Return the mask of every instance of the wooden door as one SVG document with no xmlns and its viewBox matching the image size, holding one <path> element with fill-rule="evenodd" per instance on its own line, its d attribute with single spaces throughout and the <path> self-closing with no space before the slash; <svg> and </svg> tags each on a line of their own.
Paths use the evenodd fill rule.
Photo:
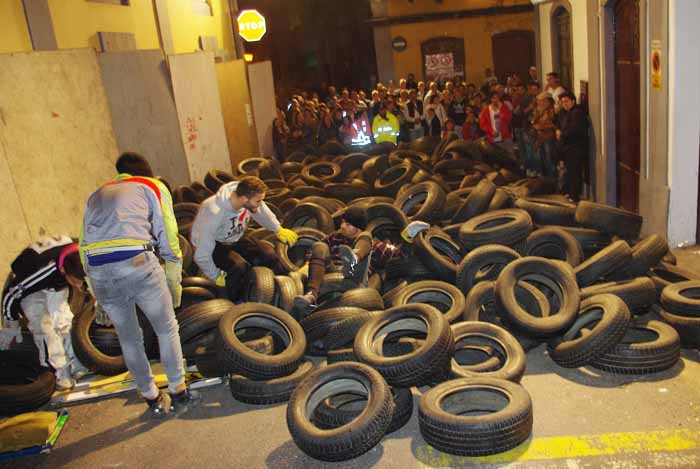
<svg viewBox="0 0 700 469">
<path fill-rule="evenodd" d="M 639 0 L 618 0 L 615 5 L 614 28 L 615 72 L 615 120 L 617 187 L 617 202 L 620 207 L 637 212 L 639 203 L 640 151 L 640 71 Z"/>
<path fill-rule="evenodd" d="M 505 83 L 508 76 L 515 74 L 526 84 L 529 80 L 528 67 L 535 65 L 535 47 L 534 32 L 525 30 L 514 30 L 492 35 L 492 43 L 494 70 L 496 76 L 501 83 Z"/>
<path fill-rule="evenodd" d="M 570 90 L 573 89 L 573 46 L 572 37 L 571 14 L 565 7 L 559 7 L 554 12 L 552 16 L 553 48 L 554 69 L 559 75 L 562 86 Z"/>
</svg>

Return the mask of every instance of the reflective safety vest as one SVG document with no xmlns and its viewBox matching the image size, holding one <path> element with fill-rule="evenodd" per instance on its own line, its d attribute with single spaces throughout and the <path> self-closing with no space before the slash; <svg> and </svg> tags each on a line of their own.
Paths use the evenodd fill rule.
<svg viewBox="0 0 700 469">
<path fill-rule="evenodd" d="M 389 142 L 395 144 L 399 135 L 400 127 L 398 119 L 391 113 L 387 112 L 386 119 L 382 118 L 381 115 L 377 115 L 374 119 L 372 129 L 375 143 Z"/>
</svg>

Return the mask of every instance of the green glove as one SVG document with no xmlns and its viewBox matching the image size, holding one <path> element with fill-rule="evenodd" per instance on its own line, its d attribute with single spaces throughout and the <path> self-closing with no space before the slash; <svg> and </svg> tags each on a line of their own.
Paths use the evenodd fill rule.
<svg viewBox="0 0 700 469">
<path fill-rule="evenodd" d="M 292 230 L 281 227 L 277 233 L 276 232 L 277 239 L 291 247 L 295 245 L 298 237 L 297 233 Z"/>
<path fill-rule="evenodd" d="M 167 285 L 172 297 L 173 304 L 173 308 L 179 308 L 181 304 L 182 288 L 181 284 L 182 276 L 182 263 L 170 263 L 166 262 L 164 265 L 166 280 Z"/>
<path fill-rule="evenodd" d="M 216 281 L 216 285 L 220 287 L 225 287 L 226 285 L 226 272 L 222 271 L 221 271 L 220 275 L 217 277 Z"/>
</svg>

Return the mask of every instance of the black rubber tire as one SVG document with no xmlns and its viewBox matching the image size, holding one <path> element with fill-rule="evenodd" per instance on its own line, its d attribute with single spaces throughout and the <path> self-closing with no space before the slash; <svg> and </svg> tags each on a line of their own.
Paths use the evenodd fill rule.
<svg viewBox="0 0 700 469">
<path fill-rule="evenodd" d="M 324 193 L 329 197 L 338 199 L 346 203 L 348 203 L 357 198 L 372 196 L 372 190 L 370 186 L 363 181 L 359 181 L 362 183 L 356 182 L 348 183 L 344 182 L 334 183 L 327 183 L 324 188 Z"/>
<path fill-rule="evenodd" d="M 324 208 L 318 204 L 310 203 L 300 203 L 284 216 L 283 226 L 287 228 L 302 227 L 301 226 L 315 228 L 327 234 L 332 232 L 335 228 L 331 214 Z"/>
<path fill-rule="evenodd" d="M 325 196 L 323 188 L 319 187 L 303 185 L 303 181 L 299 180 L 300 185 L 292 182 L 288 183 L 291 190 L 290 197 L 293 198 L 301 199 L 312 196 L 317 196 L 321 197 Z"/>
<path fill-rule="evenodd" d="M 343 320 L 367 313 L 366 309 L 354 307 L 338 307 L 315 312 L 302 319 L 300 323 L 306 335 L 307 341 L 310 344 L 325 337 L 332 327 Z"/>
<path fill-rule="evenodd" d="M 176 314 L 178 310 L 186 309 L 191 306 L 205 301 L 215 299 L 217 296 L 208 289 L 200 287 L 183 287 L 182 290 L 180 307 L 176 309 Z"/>
<path fill-rule="evenodd" d="M 444 375 L 449 366 L 454 349 L 454 342 L 449 325 L 442 313 L 434 307 L 423 304 L 408 304 L 390 308 L 374 316 L 359 330 L 354 343 L 354 352 L 361 361 L 371 366 L 381 373 L 390 385 L 400 387 L 418 386 L 429 383 L 436 376 Z M 386 357 L 380 349 L 384 338 L 381 334 L 393 330 L 413 330 L 426 334 L 426 338 L 419 349 L 409 354 L 396 357 Z"/>
<path fill-rule="evenodd" d="M 188 343 L 183 345 L 183 353 L 186 357 L 188 362 L 193 362 L 197 367 L 198 372 L 205 377 L 222 377 L 232 372 L 229 366 L 222 361 L 218 349 L 218 327 L 215 328 L 201 335 L 194 340 Z M 274 338 L 270 335 L 265 335 L 256 339 L 245 340 L 248 334 L 241 334 L 241 338 L 243 345 L 258 353 L 268 355 L 272 355 L 275 350 L 275 343 Z"/>
<path fill-rule="evenodd" d="M 561 336 L 554 339 L 548 344 L 549 357 L 562 367 L 573 368 L 589 365 L 614 348 L 622 339 L 631 321 L 631 314 L 626 304 L 617 296 L 610 294 L 600 294 L 589 298 L 581 302 L 580 311 L 576 320 Z M 584 329 L 589 332 L 581 334 Z"/>
<path fill-rule="evenodd" d="M 469 251 L 487 244 L 498 244 L 512 247 L 517 250 L 524 247 L 524 242 L 532 231 L 532 221 L 528 213 L 519 209 L 505 209 L 486 213 L 473 218 L 462 224 L 459 234 L 461 245 Z"/>
<path fill-rule="evenodd" d="M 326 183 L 333 182 L 339 178 L 341 173 L 341 169 L 339 165 L 331 162 L 323 161 L 319 161 L 305 166 L 302 170 L 301 174 L 303 179 L 307 184 L 318 187 L 324 187 Z"/>
<path fill-rule="evenodd" d="M 405 280 L 400 280 L 397 282 L 384 282 L 383 287 L 385 289 L 391 286 L 388 290 L 383 290 L 382 299 L 386 308 L 393 306 L 394 299 L 409 283 Z"/>
<path fill-rule="evenodd" d="M 461 456 L 481 456 L 500 453 L 516 447 L 528 439 L 532 431 L 533 419 L 532 401 L 527 391 L 521 385 L 505 380 L 478 377 L 480 378 L 464 378 L 445 382 L 433 388 L 422 396 L 419 405 L 419 426 L 421 434 L 427 443 L 440 451 Z M 464 397 L 454 400 L 454 404 L 443 402 L 450 396 L 466 393 Z M 493 404 L 493 394 L 498 394 L 501 407 Z M 464 415 L 471 409 L 482 411 L 479 415 Z M 484 410 L 492 410 L 488 415 L 481 415 Z M 475 396 L 467 396 L 474 392 Z M 504 401 L 508 402 L 501 408 Z"/>
<path fill-rule="evenodd" d="M 329 350 L 327 354 L 327 364 L 329 365 L 342 362 L 360 362 L 360 361 L 355 354 L 352 347 L 348 347 L 348 348 Z"/>
<path fill-rule="evenodd" d="M 312 362 L 306 361 L 301 364 L 292 374 L 285 376 L 268 380 L 252 380 L 240 375 L 231 375 L 229 379 L 229 386 L 232 397 L 241 402 L 256 405 L 264 405 L 278 403 L 287 401 L 300 382 L 308 376 L 315 368 Z"/>
<path fill-rule="evenodd" d="M 178 240 L 182 255 L 182 266 L 183 274 L 188 271 L 191 267 L 193 262 L 193 250 L 191 245 L 187 238 L 178 233 Z"/>
<path fill-rule="evenodd" d="M 351 347 L 355 337 L 360 328 L 372 317 L 373 312 L 367 311 L 363 311 L 356 314 L 341 321 L 337 321 L 329 328 L 328 332 L 322 339 L 324 350 L 329 351 L 335 349 L 339 349 Z"/>
<path fill-rule="evenodd" d="M 173 203 L 175 204 L 186 203 L 190 203 L 199 204 L 200 200 L 198 196 L 194 190 L 190 186 L 186 185 L 181 185 L 176 187 L 172 193 Z"/>
<path fill-rule="evenodd" d="M 495 370 L 485 366 L 483 362 L 475 365 L 461 365 L 455 357 L 452 358 L 450 376 L 454 378 L 472 378 L 485 377 L 503 379 L 519 383 L 525 371 L 526 365 L 526 357 L 524 349 L 512 334 L 502 327 L 482 321 L 469 321 L 457 323 L 451 326 L 455 342 L 455 355 L 463 348 L 464 342 L 470 345 L 475 345 L 481 348 L 480 352 L 489 354 L 494 357 L 494 351 L 500 356 Z M 491 353 L 487 353 L 487 349 L 493 349 Z"/>
<path fill-rule="evenodd" d="M 183 202 L 184 203 L 176 203 L 173 208 L 174 213 L 176 220 L 179 234 L 189 240 L 192 225 L 199 209 L 199 204 Z"/>
<path fill-rule="evenodd" d="M 632 248 L 632 254 L 630 262 L 617 270 L 610 275 L 610 280 L 623 280 L 637 277 L 648 274 L 649 270 L 659 264 L 665 255 L 670 251 L 667 243 L 664 239 L 657 235 L 653 234 L 636 243 Z"/>
<path fill-rule="evenodd" d="M 272 304 L 274 296 L 275 288 L 274 272 L 269 268 L 260 266 L 256 266 L 249 271 L 246 277 L 243 297 L 245 301 L 255 303 Z"/>
<path fill-rule="evenodd" d="M 111 376 L 125 372 L 127 369 L 124 359 L 122 355 L 111 356 L 101 352 L 92 342 L 90 335 L 90 327 L 93 323 L 95 318 L 95 312 L 94 307 L 85 309 L 78 314 L 74 315 L 71 331 L 71 336 L 73 348 L 76 356 L 81 364 L 96 374 Z M 139 314 L 139 320 L 143 333 L 145 350 L 150 350 L 154 345 L 155 338 L 153 330 L 147 320 Z"/>
<path fill-rule="evenodd" d="M 387 169 L 378 177 L 374 181 L 374 190 L 377 194 L 391 197 L 395 197 L 398 192 L 400 187 L 409 182 L 417 170 L 417 167 L 407 161 L 399 165 L 394 166 Z"/>
<path fill-rule="evenodd" d="M 660 300 L 662 307 L 669 313 L 680 316 L 700 318 L 700 280 L 691 280 L 683 282 L 675 283 L 667 286 L 663 289 Z"/>
<path fill-rule="evenodd" d="M 628 327 L 622 340 L 613 349 L 601 356 L 590 364 L 595 368 L 616 374 L 631 375 L 651 374 L 671 368 L 679 361 L 681 348 L 680 337 L 673 327 L 660 321 L 646 319 L 648 320 L 638 321 Z"/>
<path fill-rule="evenodd" d="M 234 177 L 230 173 L 223 171 L 212 169 L 205 176 L 203 181 L 206 187 L 215 194 L 222 185 L 233 181 Z"/>
<path fill-rule="evenodd" d="M 274 279 L 275 283 L 275 287 L 272 304 L 277 307 L 288 313 L 291 313 L 293 309 L 293 305 L 294 297 L 298 295 L 297 290 L 297 286 L 292 278 L 285 276 L 275 276 Z"/>
<path fill-rule="evenodd" d="M 269 305 L 254 303 L 246 303 L 232 307 L 224 314 L 219 322 L 219 349 L 223 363 L 227 364 L 236 373 L 255 380 L 266 380 L 288 375 L 294 372 L 300 364 L 306 348 L 306 338 L 302 328 L 288 313 Z M 266 355 L 255 352 L 244 345 L 235 333 L 236 327 L 258 327 L 271 330 L 277 334 L 285 345 L 285 349 L 276 355 Z"/>
<path fill-rule="evenodd" d="M 580 295 L 573 269 L 564 262 L 535 257 L 526 257 L 514 261 L 507 265 L 500 273 L 494 287 L 497 307 L 506 312 L 509 321 L 524 332 L 535 337 L 551 337 L 569 328 L 575 322 L 579 309 Z M 516 283 L 529 280 L 545 284 L 559 295 L 559 307 L 557 311 L 552 311 L 543 317 L 535 317 L 520 305 L 516 296 Z"/>
<path fill-rule="evenodd" d="M 657 292 L 657 297 L 660 299 L 663 289 L 667 286 L 674 283 L 684 282 L 690 280 L 695 280 L 699 277 L 694 273 L 665 262 L 661 262 L 659 265 L 651 269 L 650 274 L 651 278 L 654 282 Z"/>
<path fill-rule="evenodd" d="M 588 286 L 593 284 L 601 278 L 606 277 L 630 262 L 632 257 L 632 252 L 626 241 L 618 240 L 603 249 L 574 268 L 577 281 L 580 287 Z"/>
<path fill-rule="evenodd" d="M 224 313 L 234 306 L 232 302 L 226 299 L 214 299 L 193 305 L 177 312 L 176 317 L 179 327 L 179 332 L 180 340 L 183 345 L 194 340 L 199 336 L 218 327 L 218 323 Z"/>
<path fill-rule="evenodd" d="M 11 415 L 34 411 L 41 407 L 49 401 L 55 389 L 56 380 L 52 369 L 41 367 L 32 354 L 27 354 L 14 351 L 1 351 L 0 356 L 0 415 Z"/>
<path fill-rule="evenodd" d="M 584 258 L 588 258 L 607 246 L 612 242 L 611 236 L 597 230 L 585 228 L 564 226 L 550 226 L 552 227 L 561 228 L 574 236 L 579 241 L 584 253 Z"/>
<path fill-rule="evenodd" d="M 213 294 L 218 297 L 219 295 L 219 288 L 215 282 L 205 277 L 192 276 L 183 278 L 181 284 L 183 288 L 193 287 L 197 287 L 207 289 Z"/>
<path fill-rule="evenodd" d="M 238 174 L 242 176 L 251 175 L 257 175 L 257 170 L 260 165 L 268 159 L 260 157 L 251 157 L 243 160 L 238 164 L 237 169 Z"/>
<path fill-rule="evenodd" d="M 355 394 L 340 394 L 323 400 L 316 409 L 313 415 L 313 419 L 319 428 L 332 429 L 348 424 L 360 415 L 366 406 L 366 397 Z M 400 388 L 392 387 L 391 391 L 394 404 L 394 410 L 391 421 L 386 433 L 392 433 L 398 430 L 407 424 L 413 412 L 413 395 L 410 388 Z"/>
<path fill-rule="evenodd" d="M 661 319 L 670 325 L 676 330 L 680 337 L 682 346 L 685 348 L 691 348 L 700 349 L 700 317 L 688 317 L 674 314 L 662 309 L 659 312 Z"/>
<path fill-rule="evenodd" d="M 513 207 L 513 198 L 503 189 L 499 188 L 496 191 L 486 211 L 492 211 L 505 209 Z"/>
<path fill-rule="evenodd" d="M 486 212 L 496 192 L 497 186 L 487 179 L 482 179 L 474 188 L 463 203 L 457 210 L 452 219 L 452 223 L 462 223 Z"/>
<path fill-rule="evenodd" d="M 200 203 L 210 197 L 214 195 L 214 192 L 207 188 L 206 186 L 199 182 L 193 182 L 190 187 L 194 190 L 197 195 L 198 200 Z"/>
<path fill-rule="evenodd" d="M 382 298 L 378 291 L 372 288 L 354 288 L 344 292 L 340 298 L 338 304 L 341 307 L 350 307 L 361 308 L 369 311 L 382 310 L 384 309 Z"/>
<path fill-rule="evenodd" d="M 591 285 L 580 290 L 581 300 L 584 300 L 592 296 L 605 293 L 613 294 L 619 297 L 626 303 L 632 314 L 646 314 L 657 299 L 657 295 L 654 282 L 649 277 L 640 277 L 630 280 L 617 282 L 613 282 Z"/>
<path fill-rule="evenodd" d="M 357 283 L 351 279 L 346 279 L 342 273 L 338 272 L 331 273 L 327 273 L 324 275 L 319 294 L 320 298 L 332 293 L 342 293 L 349 290 L 357 288 Z"/>
<path fill-rule="evenodd" d="M 580 244 L 573 235 L 562 229 L 553 227 L 545 227 L 532 232 L 528 237 L 526 241 L 525 256 L 536 256 L 565 261 L 573 267 L 578 266 L 583 260 L 584 255 Z"/>
<path fill-rule="evenodd" d="M 576 205 L 568 202 L 559 201 L 548 199 L 533 197 L 519 198 L 515 203 L 516 207 L 527 211 L 530 215 L 536 225 L 551 225 L 572 226 L 576 225 L 575 217 Z"/>
<path fill-rule="evenodd" d="M 413 283 L 407 286 L 397 293 L 392 302 L 392 306 L 406 305 L 410 303 L 427 304 L 439 309 L 443 314 L 448 323 L 453 323 L 461 320 L 463 316 L 466 306 L 464 294 L 458 288 L 451 284 L 441 281 L 435 281 L 427 280 Z"/>
<path fill-rule="evenodd" d="M 281 188 L 277 188 L 269 189 L 265 194 L 265 201 L 267 204 L 271 203 L 278 206 L 286 200 L 291 198 L 291 190 L 285 186 Z"/>
<path fill-rule="evenodd" d="M 464 293 L 468 294 L 475 285 L 483 281 L 490 280 L 495 280 L 501 271 L 506 265 L 515 260 L 520 258 L 519 254 L 509 247 L 500 245 L 483 245 L 469 252 L 458 265 L 455 285 Z"/>
<path fill-rule="evenodd" d="M 439 221 L 442 215 L 442 208 L 446 200 L 446 195 L 444 191 L 437 183 L 430 181 L 425 181 L 411 186 L 398 196 L 394 205 L 398 208 L 412 221 L 420 220 L 429 223 L 433 223 Z"/>
<path fill-rule="evenodd" d="M 426 266 L 417 257 L 412 256 L 405 258 L 400 258 L 392 259 L 386 264 L 385 271 L 386 280 L 399 279 L 421 280 L 426 279 L 437 279 L 437 275 Z"/>
<path fill-rule="evenodd" d="M 307 376 L 292 393 L 287 408 L 287 426 L 294 442 L 304 453 L 316 459 L 324 461 L 342 461 L 352 459 L 365 453 L 381 441 L 391 423 L 394 406 L 390 388 L 378 372 L 367 366 L 359 363 L 344 362 L 328 366 L 315 371 Z M 343 392 L 358 392 L 366 395 L 368 403 L 361 415 L 349 424 L 330 430 L 320 429 L 312 423 L 313 414 L 318 404 L 332 395 Z"/>
<path fill-rule="evenodd" d="M 305 227 L 297 227 L 292 229 L 297 233 L 298 237 L 297 242 L 293 248 L 289 248 L 287 244 L 276 239 L 275 245 L 275 249 L 280 265 L 289 272 L 296 271 L 303 266 L 306 261 L 306 254 L 311 248 L 314 242 L 321 241 L 325 237 L 325 233 L 317 229 Z M 290 250 L 299 255 L 293 256 L 294 260 L 289 258 Z M 299 252 L 301 248 L 304 252 Z"/>
<path fill-rule="evenodd" d="M 414 251 L 422 263 L 424 265 L 440 279 L 454 284 L 456 278 L 458 265 L 462 261 L 463 256 L 459 245 L 454 242 L 451 237 L 438 228 L 432 228 L 428 230 L 420 233 L 414 238 Z"/>
<path fill-rule="evenodd" d="M 605 233 L 613 235 L 617 235 L 625 239 L 638 239 L 641 230 L 643 218 L 637 214 L 623 209 L 587 201 L 580 201 L 576 209 L 575 218 L 576 222 L 586 227 L 593 228 Z"/>
</svg>

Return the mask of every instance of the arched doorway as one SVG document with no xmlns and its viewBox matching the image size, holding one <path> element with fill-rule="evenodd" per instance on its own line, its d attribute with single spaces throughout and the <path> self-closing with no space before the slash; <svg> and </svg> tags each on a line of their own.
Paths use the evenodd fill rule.
<svg viewBox="0 0 700 469">
<path fill-rule="evenodd" d="M 423 74 L 425 82 L 436 81 L 440 83 L 457 78 L 460 82 L 464 80 L 465 76 L 465 60 L 464 39 L 452 37 L 436 37 L 421 43 L 421 50 L 423 61 Z"/>
<path fill-rule="evenodd" d="M 552 56 L 553 71 L 558 72 L 562 85 L 569 90 L 573 90 L 573 48 L 571 18 L 571 10 L 563 4 L 554 7 L 552 11 L 551 21 L 552 41 Z"/>
<path fill-rule="evenodd" d="M 637 212 L 639 203 L 640 147 L 640 41 L 639 4 L 638 0 L 617 0 L 614 6 L 614 33 L 615 87 L 615 127 L 617 202 L 620 207 Z"/>
<path fill-rule="evenodd" d="M 492 51 L 495 74 L 501 83 L 506 83 L 507 77 L 516 74 L 526 84 L 529 80 L 529 67 L 535 65 L 536 61 L 535 56 L 535 37 L 533 31 L 521 30 L 513 30 L 496 34 L 492 36 Z"/>
</svg>

